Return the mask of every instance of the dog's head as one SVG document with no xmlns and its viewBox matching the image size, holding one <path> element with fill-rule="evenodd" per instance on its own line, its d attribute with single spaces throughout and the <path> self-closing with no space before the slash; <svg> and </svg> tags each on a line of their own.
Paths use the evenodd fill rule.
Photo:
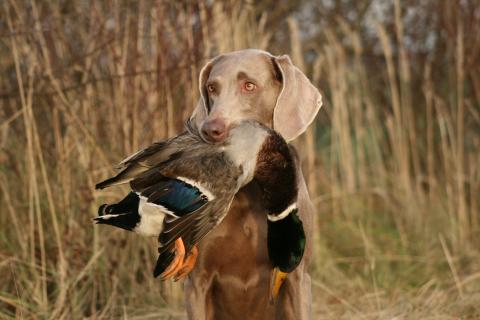
<svg viewBox="0 0 480 320">
<path fill-rule="evenodd" d="M 280 132 L 287 141 L 291 141 L 306 130 L 308 126 L 313 120 L 322 104 L 321 95 L 300 70 L 294 66 L 287 55 L 277 57 L 260 50 L 248 49 L 221 55 L 216 57 L 207 63 L 200 72 L 199 80 L 200 98 L 197 106 L 192 115 L 190 122 L 197 127 L 203 138 L 211 142 L 222 142 L 228 134 L 229 129 L 242 120 L 249 119 L 258 121 Z"/>
</svg>

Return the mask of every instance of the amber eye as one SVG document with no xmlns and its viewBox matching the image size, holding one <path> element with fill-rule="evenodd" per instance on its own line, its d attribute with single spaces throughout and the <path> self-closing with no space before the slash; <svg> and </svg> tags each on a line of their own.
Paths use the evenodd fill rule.
<svg viewBox="0 0 480 320">
<path fill-rule="evenodd" d="M 250 92 L 255 90 L 256 89 L 256 85 L 254 83 L 250 82 L 245 82 L 244 85 L 244 89 L 245 91 L 249 91 Z"/>
<path fill-rule="evenodd" d="M 207 91 L 210 93 L 214 93 L 216 90 L 214 85 L 210 84 L 208 84 L 207 87 Z"/>
</svg>

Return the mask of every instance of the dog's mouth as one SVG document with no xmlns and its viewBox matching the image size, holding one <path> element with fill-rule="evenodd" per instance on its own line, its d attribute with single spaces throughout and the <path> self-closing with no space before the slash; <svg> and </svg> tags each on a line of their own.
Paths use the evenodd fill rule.
<svg viewBox="0 0 480 320">
<path fill-rule="evenodd" d="M 232 134 L 232 130 L 233 130 L 240 125 L 237 123 L 230 123 L 228 124 L 227 124 L 224 130 L 224 132 L 221 139 L 216 139 L 207 135 L 202 131 L 204 130 L 199 130 L 198 129 L 200 138 L 205 142 L 210 144 L 219 145 L 227 143 L 230 139 Z"/>
<path fill-rule="evenodd" d="M 201 132 L 201 130 L 199 130 L 197 126 L 194 122 L 192 118 L 189 118 L 185 123 L 185 127 L 188 132 L 193 135 L 199 138 L 204 142 L 210 144 L 214 144 L 214 143 L 207 139 Z"/>
<path fill-rule="evenodd" d="M 199 131 L 198 135 L 202 141 L 208 144 L 214 145 L 215 144 L 222 143 L 220 142 L 212 141 L 210 140 L 206 137 L 200 132 Z"/>
</svg>

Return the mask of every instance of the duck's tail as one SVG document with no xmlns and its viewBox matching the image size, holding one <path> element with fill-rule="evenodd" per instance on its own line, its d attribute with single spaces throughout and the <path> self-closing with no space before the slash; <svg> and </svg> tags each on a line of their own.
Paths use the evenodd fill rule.
<svg viewBox="0 0 480 320">
<path fill-rule="evenodd" d="M 116 204 L 108 205 L 109 204 L 104 204 L 99 207 L 98 213 L 98 217 L 94 218 L 95 222 L 98 224 L 105 224 L 110 225 L 131 231 L 136 227 L 140 220 L 140 216 L 138 212 L 139 202 L 139 197 L 135 192 L 130 192 L 123 200 Z"/>
</svg>

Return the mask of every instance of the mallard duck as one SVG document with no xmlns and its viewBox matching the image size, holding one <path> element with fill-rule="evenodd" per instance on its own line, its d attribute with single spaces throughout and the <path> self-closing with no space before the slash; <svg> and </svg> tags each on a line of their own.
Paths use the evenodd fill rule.
<svg viewBox="0 0 480 320">
<path fill-rule="evenodd" d="M 132 231 L 147 236 L 158 236 L 160 254 L 154 272 L 155 277 L 161 275 L 164 280 L 173 276 L 178 279 L 186 275 L 193 268 L 197 252 L 195 244 L 220 222 L 228 211 L 229 207 L 236 192 L 253 178 L 257 154 L 270 132 L 257 122 L 245 121 L 234 128 L 226 141 L 221 144 L 209 144 L 202 140 L 197 132 L 187 125 L 187 131 L 171 139 L 156 143 L 145 149 L 136 153 L 122 161 L 119 165 L 121 171 L 115 176 L 97 184 L 96 188 L 101 189 L 115 185 L 129 183 L 132 190 L 123 200 L 115 204 L 100 206 L 98 215 L 94 220 L 99 224 L 106 224 Z M 183 262 L 184 255 L 188 255 L 187 259 Z"/>
<path fill-rule="evenodd" d="M 281 136 L 273 132 L 264 144 L 258 156 L 254 177 L 262 192 L 262 199 L 263 205 L 268 213 L 268 222 L 267 245 L 269 257 L 273 267 L 270 291 L 271 302 L 276 299 L 280 289 L 288 274 L 294 270 L 301 262 L 305 247 L 306 239 L 302 223 L 298 215 L 297 200 L 298 189 L 296 164 L 293 153 Z"/>
<path fill-rule="evenodd" d="M 235 194 L 242 186 L 254 179 L 259 185 L 263 193 L 263 203 L 268 212 L 268 240 L 269 256 L 273 264 L 272 298 L 276 297 L 280 287 L 287 274 L 297 266 L 302 257 L 305 240 L 302 225 L 296 214 L 295 204 L 297 193 L 295 162 L 287 144 L 279 134 L 256 122 L 245 121 L 231 130 L 229 137 L 224 143 L 215 145 L 204 142 L 197 133 L 190 129 L 176 137 L 153 145 L 127 158 L 120 163 L 121 170 L 117 175 L 98 184 L 95 188 L 100 189 L 129 182 L 132 190 L 123 200 L 116 204 L 99 206 L 99 216 L 94 219 L 98 224 L 108 224 L 148 236 L 158 236 L 159 246 L 159 256 L 154 272 L 155 277 L 160 275 L 163 280 L 172 277 L 179 279 L 187 275 L 194 266 L 198 251 L 195 245 L 213 228 L 222 221 L 228 210 Z"/>
</svg>

